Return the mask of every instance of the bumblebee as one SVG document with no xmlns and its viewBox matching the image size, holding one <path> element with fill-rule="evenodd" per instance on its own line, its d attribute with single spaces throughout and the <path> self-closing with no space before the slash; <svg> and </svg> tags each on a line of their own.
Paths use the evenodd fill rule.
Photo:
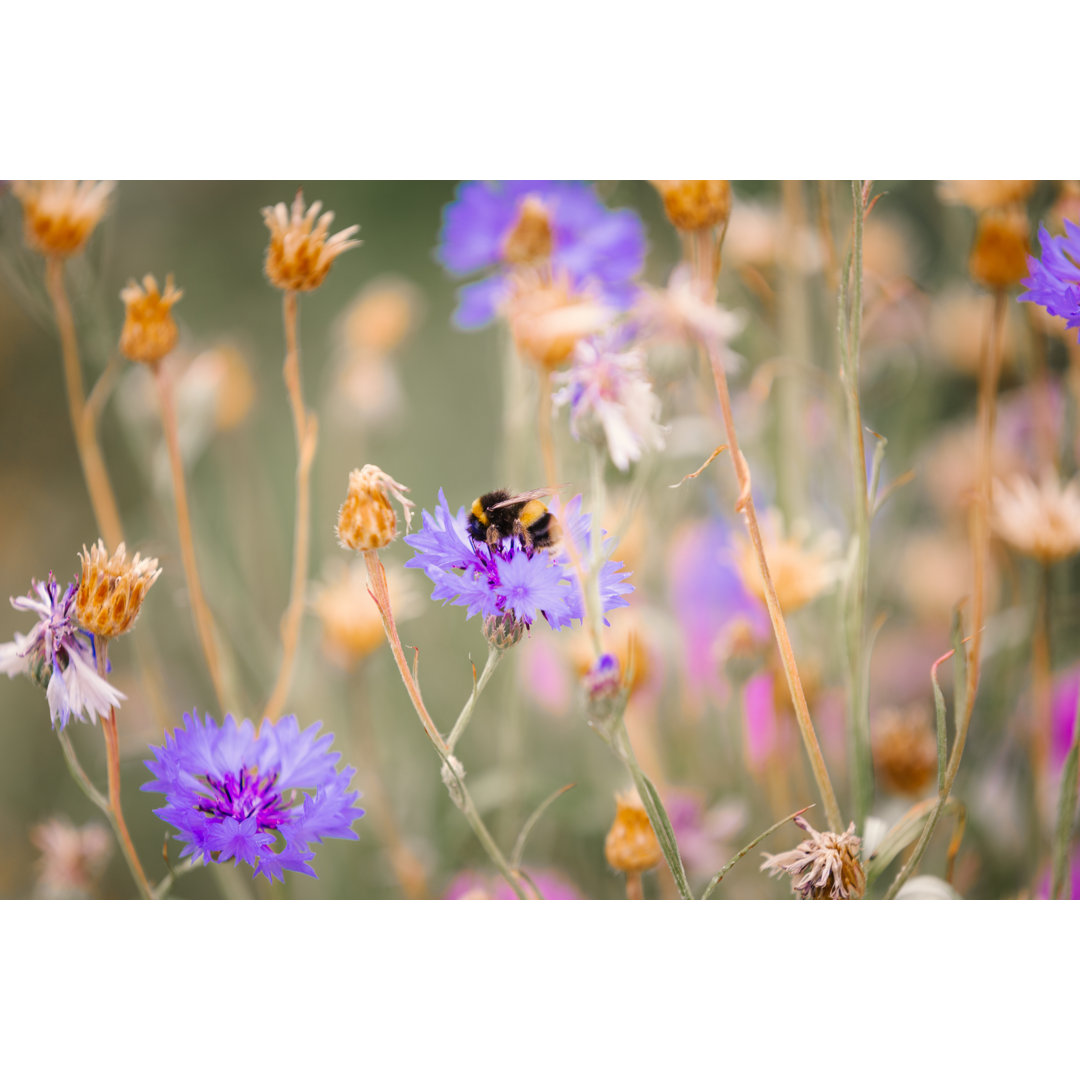
<svg viewBox="0 0 1080 1080">
<path fill-rule="evenodd" d="M 526 550 L 547 548 L 557 543 L 561 536 L 561 528 L 556 518 L 538 496 L 549 494 L 542 489 L 513 495 L 503 488 L 478 497 L 472 505 L 467 524 L 467 532 L 476 542 L 483 542 L 494 548 L 504 539 L 518 537 Z"/>
</svg>

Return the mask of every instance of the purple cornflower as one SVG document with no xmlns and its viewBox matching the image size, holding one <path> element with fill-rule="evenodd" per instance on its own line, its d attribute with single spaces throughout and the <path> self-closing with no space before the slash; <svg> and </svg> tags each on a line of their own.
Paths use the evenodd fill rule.
<svg viewBox="0 0 1080 1080">
<path fill-rule="evenodd" d="M 164 747 L 150 747 L 156 760 L 144 762 L 156 778 L 141 789 L 165 794 L 166 806 L 153 812 L 176 829 L 176 835 L 185 845 L 181 855 L 208 863 L 246 862 L 270 880 L 283 880 L 286 870 L 317 876 L 307 864 L 315 857 L 310 845 L 330 837 L 357 839 L 351 824 L 365 812 L 355 805 L 359 792 L 346 790 L 356 770 L 334 768 L 342 755 L 328 751 L 333 735 L 318 737 L 319 721 L 301 731 L 296 716 L 288 715 L 275 724 L 264 722 L 257 733 L 250 719 L 239 723 L 229 714 L 220 727 L 208 716 L 201 721 L 197 714 L 184 714 L 185 726 L 167 734 Z"/>
<path fill-rule="evenodd" d="M 534 249 L 549 258 L 551 271 L 567 273 L 578 290 L 589 287 L 607 304 L 620 310 L 630 305 L 637 290 L 633 280 L 643 269 L 646 243 L 643 223 L 631 209 L 609 210 L 590 185 L 580 181 L 468 181 L 458 186 L 455 200 L 445 207 L 436 256 L 441 264 L 456 276 L 494 271 L 482 279 L 462 287 L 454 320 L 461 329 L 478 329 L 492 320 L 504 295 L 508 268 L 515 264 L 512 236 L 527 214 L 540 215 L 545 235 Z"/>
<path fill-rule="evenodd" d="M 1063 224 L 1067 235 L 1052 237 L 1042 224 L 1039 230 L 1041 258 L 1028 255 L 1029 276 L 1020 282 L 1029 290 L 1019 296 L 1019 300 L 1036 303 L 1043 307 L 1052 315 L 1067 319 L 1067 328 L 1080 328 L 1080 226 L 1067 220 Z"/>
<path fill-rule="evenodd" d="M 98 716 L 104 717 L 126 697 L 97 672 L 93 636 L 75 622 L 74 607 L 78 583 L 73 581 L 63 591 L 51 572 L 46 582 L 32 581 L 32 591 L 25 597 L 10 598 L 14 609 L 38 613 L 38 620 L 28 636 L 16 633 L 13 641 L 0 645 L 0 671 L 11 677 L 25 673 L 46 690 L 52 725 L 63 730 L 72 716 L 95 723 Z"/>
<path fill-rule="evenodd" d="M 423 511 L 424 528 L 404 538 L 418 553 L 404 565 L 421 569 L 436 585 L 431 598 L 467 607 L 467 619 L 478 613 L 487 618 L 511 614 L 529 627 L 540 614 L 558 631 L 585 617 L 577 574 L 566 550 L 573 549 L 583 562 L 588 560 L 590 516 L 581 512 L 581 496 L 577 496 L 563 508 L 554 499 L 549 506 L 564 530 L 564 539 L 557 553 L 551 548 L 524 548 L 517 538 L 505 538 L 495 547 L 473 540 L 466 529 L 467 511 L 463 506 L 453 515 L 441 488 L 434 516 Z M 629 604 L 623 597 L 633 590 L 621 563 L 606 559 L 600 570 L 599 581 L 603 612 Z M 604 555 L 610 554 L 614 542 L 604 542 Z"/>
</svg>

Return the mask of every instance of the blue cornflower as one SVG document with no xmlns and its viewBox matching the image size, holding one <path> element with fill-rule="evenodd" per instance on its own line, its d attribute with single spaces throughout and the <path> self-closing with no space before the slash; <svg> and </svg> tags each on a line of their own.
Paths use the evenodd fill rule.
<svg viewBox="0 0 1080 1080">
<path fill-rule="evenodd" d="M 351 824 L 365 812 L 355 805 L 359 792 L 347 790 L 355 769 L 335 769 L 341 754 L 328 752 L 333 735 L 317 738 L 318 722 L 301 731 L 296 716 L 288 715 L 275 724 L 264 723 L 257 732 L 249 719 L 239 723 L 229 714 L 220 727 L 208 716 L 201 721 L 197 714 L 184 714 L 185 725 L 166 735 L 164 747 L 151 747 L 156 760 L 144 762 L 156 778 L 142 786 L 142 790 L 164 793 L 167 805 L 154 813 L 175 828 L 177 837 L 186 844 L 181 856 L 209 863 L 246 862 L 270 880 L 283 880 L 286 870 L 317 876 L 307 864 L 315 857 L 310 845 L 330 837 L 357 839 Z"/>
<path fill-rule="evenodd" d="M 72 582 L 62 589 L 51 572 L 46 582 L 32 581 L 32 592 L 26 597 L 11 598 L 14 609 L 36 613 L 38 618 L 29 635 L 15 634 L 13 641 L 0 645 L 0 671 L 11 677 L 24 673 L 45 688 L 53 727 L 59 726 L 62 731 L 72 717 L 95 722 L 98 716 L 104 718 L 126 697 L 97 672 L 94 637 L 76 622 L 75 606 L 78 582 Z"/>
<path fill-rule="evenodd" d="M 566 274 L 579 291 L 587 287 L 612 308 L 623 309 L 631 303 L 637 290 L 633 280 L 643 269 L 646 243 L 643 223 L 631 209 L 608 209 L 590 185 L 580 181 L 472 181 L 459 184 L 454 201 L 445 207 L 436 256 L 444 268 L 457 275 L 494 271 L 482 280 L 461 287 L 454 322 L 463 329 L 477 329 L 492 320 L 505 293 L 508 267 L 525 260 L 525 253 L 515 251 L 515 227 L 522 223 L 532 228 L 532 254 L 549 258 L 552 272 Z M 530 212 L 534 220 L 524 218 Z"/>
<path fill-rule="evenodd" d="M 442 489 L 434 515 L 423 511 L 423 529 L 404 538 L 418 552 L 404 565 L 421 569 L 435 585 L 431 598 L 467 607 L 467 619 L 479 613 L 484 619 L 509 615 L 530 627 L 539 614 L 557 631 L 585 617 L 578 577 L 567 551 L 574 550 L 582 561 L 588 560 L 590 516 L 581 512 L 581 496 L 577 496 L 562 508 L 555 499 L 549 507 L 562 526 L 565 538 L 558 551 L 549 548 L 525 548 L 517 537 L 505 538 L 495 547 L 471 539 L 466 527 L 468 516 L 464 506 L 452 515 Z M 629 603 L 624 597 L 634 590 L 621 563 L 606 559 L 598 577 L 604 613 Z M 614 541 L 604 542 L 604 555 L 610 554 Z"/>
<path fill-rule="evenodd" d="M 1049 313 L 1067 319 L 1067 328 L 1080 328 L 1080 226 L 1068 220 L 1063 223 L 1067 235 L 1052 237 L 1044 226 L 1040 226 L 1039 235 L 1041 258 L 1028 255 L 1028 266 L 1031 276 L 1020 282 L 1029 290 L 1019 296 L 1020 301 L 1034 302 L 1044 307 Z"/>
</svg>

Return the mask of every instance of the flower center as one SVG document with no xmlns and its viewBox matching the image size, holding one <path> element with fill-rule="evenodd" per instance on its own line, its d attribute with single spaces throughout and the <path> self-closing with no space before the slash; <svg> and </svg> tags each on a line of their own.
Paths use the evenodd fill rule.
<svg viewBox="0 0 1080 1080">
<path fill-rule="evenodd" d="M 201 779 L 213 791 L 213 795 L 200 797 L 196 804 L 196 809 L 211 816 L 231 817 L 241 822 L 254 816 L 260 829 L 277 829 L 290 818 L 293 799 L 284 799 L 282 793 L 275 788 L 277 773 L 270 773 L 261 777 L 254 767 L 243 767 L 238 776 L 228 771 L 221 780 L 207 775 Z"/>
</svg>

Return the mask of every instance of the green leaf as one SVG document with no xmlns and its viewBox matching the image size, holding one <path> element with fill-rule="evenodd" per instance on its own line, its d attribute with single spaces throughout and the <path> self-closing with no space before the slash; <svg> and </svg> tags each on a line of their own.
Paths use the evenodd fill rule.
<svg viewBox="0 0 1080 1080">
<path fill-rule="evenodd" d="M 752 849 L 784 825 L 813 807 L 814 803 L 794 812 L 771 826 L 756 837 L 727 862 L 711 880 L 702 895 L 701 900 L 708 900 L 728 872 Z"/>
<path fill-rule="evenodd" d="M 1077 800 L 1078 766 L 1080 762 L 1080 741 L 1075 737 L 1067 758 L 1063 771 L 1059 799 L 1058 816 L 1053 848 L 1053 870 L 1051 895 L 1053 899 L 1061 898 L 1069 870 L 1069 857 Z"/>
<path fill-rule="evenodd" d="M 546 810 L 562 795 L 577 785 L 571 783 L 559 789 L 547 797 L 527 819 L 520 832 L 513 848 L 510 860 L 510 864 L 516 871 L 520 871 L 525 845 L 532 830 Z"/>
<path fill-rule="evenodd" d="M 916 804 L 898 821 L 892 827 L 883 839 L 875 852 L 870 855 L 865 864 L 868 885 L 872 884 L 897 856 L 918 838 L 924 827 L 926 822 L 937 806 L 938 798 L 935 796 Z M 950 798 L 944 808 L 944 812 L 957 812 L 960 805 L 956 800 Z"/>
</svg>

